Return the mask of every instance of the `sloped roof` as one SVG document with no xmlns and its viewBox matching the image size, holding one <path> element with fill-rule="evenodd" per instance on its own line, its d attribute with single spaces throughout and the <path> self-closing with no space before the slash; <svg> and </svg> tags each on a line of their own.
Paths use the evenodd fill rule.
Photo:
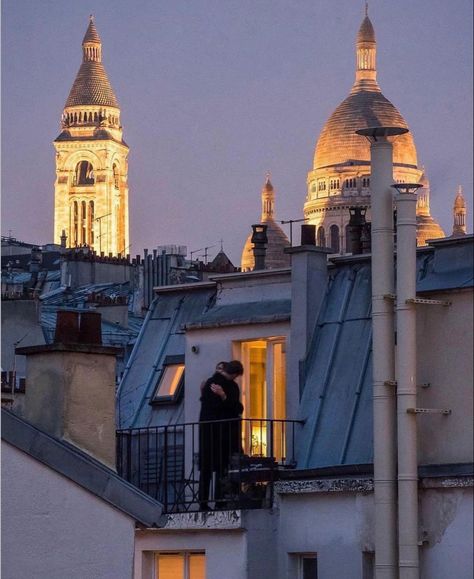
<svg viewBox="0 0 474 579">
<path fill-rule="evenodd" d="M 306 421 L 298 435 L 297 446 L 297 469 L 305 469 L 350 464 L 367 464 L 373 462 L 372 361 L 371 303 L 371 279 L 370 256 L 362 257 L 358 260 L 340 259 L 332 270 L 326 294 L 302 369 L 302 394 L 298 418 Z M 417 293 L 451 290 L 474 287 L 474 237 L 470 235 L 462 238 L 446 238 L 433 243 L 434 247 L 419 249 L 417 255 Z"/>
<path fill-rule="evenodd" d="M 53 437 L 40 430 L 16 415 L 2 408 L 1 427 L 3 440 L 67 478 L 124 513 L 143 525 L 150 527 L 156 527 L 163 526 L 165 521 L 162 517 L 162 505 L 157 501 L 127 482 L 103 464 L 71 444 Z"/>
<path fill-rule="evenodd" d="M 215 291 L 215 287 L 204 284 L 199 288 L 187 286 L 174 287 L 172 292 L 159 295 L 151 305 L 129 360 L 118 391 L 118 414 L 119 428 L 155 426 L 177 423 L 183 420 L 183 402 L 160 407 L 160 412 L 153 411 L 149 403 L 153 395 L 167 356 L 183 356 L 185 352 L 185 336 L 183 326 L 202 315 L 208 309 Z"/>
</svg>

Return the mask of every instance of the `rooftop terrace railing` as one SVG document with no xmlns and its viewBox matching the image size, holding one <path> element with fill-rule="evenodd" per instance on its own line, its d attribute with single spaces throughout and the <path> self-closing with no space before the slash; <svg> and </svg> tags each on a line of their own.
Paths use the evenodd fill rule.
<svg viewBox="0 0 474 579">
<path fill-rule="evenodd" d="M 273 485 L 280 469 L 295 467 L 295 433 L 300 421 L 292 420 L 246 419 L 227 420 L 176 424 L 165 426 L 117 430 L 117 471 L 122 477 L 162 503 L 166 513 L 237 508 L 263 508 L 271 505 L 273 497 Z"/>
</svg>

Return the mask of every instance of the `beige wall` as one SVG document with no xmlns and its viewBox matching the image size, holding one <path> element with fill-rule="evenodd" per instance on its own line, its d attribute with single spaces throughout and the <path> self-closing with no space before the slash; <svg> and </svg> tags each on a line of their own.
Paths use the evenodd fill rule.
<svg viewBox="0 0 474 579">
<path fill-rule="evenodd" d="M 41 429 L 59 438 L 64 438 L 100 460 L 115 470 L 115 356 L 111 355 L 77 352 L 50 351 L 28 356 L 26 393 L 24 418 Z"/>
<path fill-rule="evenodd" d="M 472 418 L 473 400 L 473 331 L 472 327 L 473 293 L 471 289 L 441 294 L 429 294 L 430 299 L 450 300 L 453 304 L 448 307 L 432 305 L 417 305 L 418 383 L 431 383 L 428 388 L 418 387 L 418 406 L 422 408 L 447 409 L 453 410 L 450 416 L 435 414 L 419 415 L 417 419 L 419 430 L 419 464 L 431 464 L 469 462 L 473 460 L 473 422 Z"/>
</svg>

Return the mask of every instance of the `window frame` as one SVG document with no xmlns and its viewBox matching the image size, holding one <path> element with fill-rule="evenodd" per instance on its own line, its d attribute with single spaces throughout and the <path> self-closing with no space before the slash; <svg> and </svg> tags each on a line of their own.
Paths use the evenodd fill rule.
<svg viewBox="0 0 474 579">
<path fill-rule="evenodd" d="M 154 391 L 149 404 L 152 405 L 158 405 L 177 404 L 181 399 L 184 391 L 185 375 L 185 355 L 167 355 L 163 362 L 162 368 L 157 379 Z M 158 395 L 163 379 L 167 373 L 167 369 L 173 366 L 183 366 L 182 374 L 173 394 L 171 395 Z"/>
<path fill-rule="evenodd" d="M 190 579 L 190 557 L 193 555 L 201 555 L 204 557 L 205 571 L 206 575 L 206 566 L 207 560 L 206 555 L 206 551 L 198 550 L 191 550 L 171 551 L 165 550 L 163 551 L 155 551 L 153 554 L 153 579 L 160 579 L 158 572 L 158 560 L 160 556 L 173 555 L 182 555 L 184 558 L 184 579 Z"/>
</svg>

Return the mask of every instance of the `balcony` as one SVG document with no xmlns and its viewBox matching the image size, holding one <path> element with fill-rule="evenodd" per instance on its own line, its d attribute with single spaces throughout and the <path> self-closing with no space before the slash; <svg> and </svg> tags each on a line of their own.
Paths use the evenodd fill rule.
<svg viewBox="0 0 474 579">
<path fill-rule="evenodd" d="M 166 426 L 117 430 L 117 471 L 122 477 L 162 503 L 165 513 L 175 513 L 205 510 L 249 509 L 270 507 L 273 500 L 273 484 L 282 469 L 295 468 L 295 441 L 296 429 L 301 422 L 294 420 L 235 419 L 229 420 L 177 424 Z M 205 451 L 199 452 L 200 441 Z"/>
</svg>

